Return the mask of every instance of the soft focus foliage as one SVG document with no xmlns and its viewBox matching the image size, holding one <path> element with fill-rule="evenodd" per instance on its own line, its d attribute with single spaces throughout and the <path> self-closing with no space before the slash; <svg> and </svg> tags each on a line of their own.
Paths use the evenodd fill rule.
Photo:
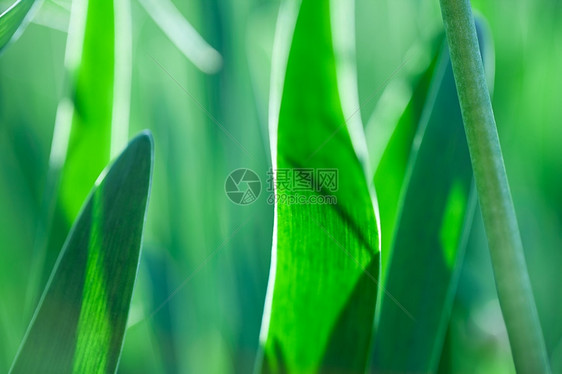
<svg viewBox="0 0 562 374">
<path fill-rule="evenodd" d="M 274 211 L 264 192 L 255 203 L 244 207 L 233 204 L 224 193 L 224 181 L 233 169 L 250 168 L 258 174 L 265 189 L 271 162 L 268 122 L 271 68 L 280 0 L 214 0 L 174 1 L 156 22 L 147 12 L 157 1 L 131 1 L 132 43 L 131 101 L 128 137 L 147 127 L 154 134 L 155 159 L 151 201 L 147 214 L 140 266 L 126 330 L 126 338 L 119 367 L 119 373 L 250 373 L 257 355 L 271 257 Z M 495 48 L 494 110 L 538 311 L 553 372 L 562 373 L 562 298 L 558 297 L 562 277 L 562 168 L 561 145 L 562 48 L 562 3 L 557 0 L 471 0 L 472 5 L 488 20 Z M 65 55 L 71 0 L 45 0 L 24 32 L 0 53 L 0 297 L 0 372 L 8 372 L 37 304 L 38 274 L 30 274 L 40 254 L 35 238 L 42 228 L 48 181 L 49 159 L 59 101 L 74 94 L 65 65 Z M 391 132 L 417 86 L 416 79 L 433 60 L 436 38 L 443 32 L 438 0 L 356 0 L 355 27 L 359 111 L 357 115 L 365 125 L 371 158 L 381 152 L 380 144 Z M 441 373 L 459 372 L 514 373 L 514 369 L 494 283 L 480 212 L 476 208 L 462 264 L 457 265 L 460 275 L 438 367 Z M 159 26 L 176 8 L 206 42 L 207 54 L 187 54 L 182 48 L 196 48 L 171 39 Z M 187 58 L 214 62 L 207 70 L 218 72 L 208 76 Z M 81 190 L 67 189 L 68 199 L 83 199 Z M 13 5 L 12 0 L 0 0 L 0 12 Z M 302 90 L 302 102 L 313 100 L 310 92 Z M 372 115 L 380 119 L 372 130 Z M 86 162 L 82 168 L 99 168 Z M 214 49 L 223 57 L 221 65 Z M 111 144 L 98 144 L 108 150 Z M 384 213 L 381 217 L 384 235 Z"/>
</svg>

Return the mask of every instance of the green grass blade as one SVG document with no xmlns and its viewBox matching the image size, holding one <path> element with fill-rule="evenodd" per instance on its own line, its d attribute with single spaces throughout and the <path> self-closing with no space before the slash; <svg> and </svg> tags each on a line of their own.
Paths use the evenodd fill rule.
<svg viewBox="0 0 562 374">
<path fill-rule="evenodd" d="M 288 22 L 281 18 L 278 24 L 281 29 L 293 23 L 294 29 L 285 69 L 274 70 L 271 112 L 273 163 L 278 172 L 292 168 L 337 169 L 339 173 L 339 185 L 337 191 L 322 190 L 318 192 L 277 189 L 277 195 L 310 197 L 334 194 L 337 199 L 336 205 L 276 203 L 276 218 L 270 279 L 262 332 L 263 360 L 258 361 L 258 370 L 265 373 L 363 371 L 366 364 L 371 338 L 378 283 L 380 254 L 377 223 L 372 195 L 369 190 L 364 170 L 347 126 L 338 84 L 329 2 L 304 1 L 289 3 L 297 17 Z M 278 76 L 275 72 L 285 72 L 281 96 L 275 90 Z M 278 118 L 275 111 L 278 96 L 280 100 Z M 277 34 L 277 42 L 284 42 Z M 277 59 L 281 50 L 276 50 Z"/>
<path fill-rule="evenodd" d="M 35 267 L 42 279 L 30 281 L 30 304 L 34 303 L 39 290 L 43 287 L 71 225 L 76 218 L 82 203 L 99 174 L 117 152 L 125 146 L 128 137 L 131 55 L 129 0 L 75 0 L 72 4 L 66 51 L 66 67 L 70 83 L 67 96 L 59 102 L 51 150 L 48 181 L 43 215 L 35 245 L 37 256 Z"/>
<path fill-rule="evenodd" d="M 432 80 L 424 109 L 413 145 L 412 156 L 406 175 L 385 282 L 386 290 L 403 303 L 404 307 L 414 316 L 412 320 L 393 304 L 384 299 L 381 304 L 381 313 L 375 343 L 373 366 L 376 372 L 436 372 L 450 315 L 460 267 L 476 201 L 469 155 L 462 123 L 462 117 L 456 94 L 456 88 L 446 44 L 442 49 Z"/>
<path fill-rule="evenodd" d="M 403 209 L 397 221 L 392 253 L 389 261 L 385 285 L 388 291 L 404 303 L 405 308 L 411 312 L 415 319 L 410 319 L 392 304 L 382 300 L 380 321 L 375 344 L 374 368 L 383 372 L 431 372 L 430 365 L 435 346 L 436 337 L 439 333 L 443 303 L 447 296 L 452 271 L 455 267 L 464 218 L 473 206 L 469 201 L 472 176 L 458 106 L 454 106 L 456 98 L 454 84 L 445 53 L 436 72 L 425 113 L 426 124 L 421 123 L 417 136 L 422 141 L 409 175 L 406 179 L 406 192 L 402 202 Z"/>
<path fill-rule="evenodd" d="M 480 55 L 470 0 L 440 0 L 441 11 L 451 55 L 454 75 L 459 94 L 459 99 L 471 157 L 482 215 L 488 241 L 499 299 L 508 334 L 516 368 L 519 373 L 547 373 L 551 372 L 548 356 L 528 273 L 523 247 L 504 163 L 490 96 L 487 87 L 485 74 Z"/>
<path fill-rule="evenodd" d="M 10 373 L 115 373 L 121 351 L 131 298 L 137 272 L 144 221 L 150 189 L 153 159 L 152 137 L 148 134 L 143 134 L 134 139 L 118 159 L 101 176 L 86 202 L 66 241 L 12 368 Z"/>
<path fill-rule="evenodd" d="M 26 24 L 26 20 L 31 9 L 35 3 L 35 0 L 16 0 L 13 5 L 12 5 L 0 15 L 0 51 L 13 40 L 19 36 Z"/>
<path fill-rule="evenodd" d="M 78 212 L 84 199 L 97 176 L 110 160 L 111 134 L 114 94 L 115 64 L 115 15 L 114 2 L 109 0 L 96 1 L 78 0 L 72 6 L 69 34 L 67 42 L 66 63 L 71 82 L 70 99 L 63 99 L 58 110 L 50 164 L 62 164 L 59 200 L 60 207 L 66 218 L 72 221 Z"/>
<path fill-rule="evenodd" d="M 216 73 L 222 66 L 222 58 L 218 51 L 211 47 L 187 20 L 183 16 L 171 0 L 138 0 L 147 13 L 179 50 L 199 69 L 203 72 L 209 74 Z"/>
</svg>

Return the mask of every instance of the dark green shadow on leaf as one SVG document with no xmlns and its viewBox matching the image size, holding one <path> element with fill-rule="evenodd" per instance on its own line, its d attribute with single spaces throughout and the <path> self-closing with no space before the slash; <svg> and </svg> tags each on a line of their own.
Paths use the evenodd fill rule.
<svg viewBox="0 0 562 374">
<path fill-rule="evenodd" d="M 277 137 L 277 144 L 273 144 L 279 181 L 285 171 L 294 172 L 298 170 L 312 172 L 311 185 L 317 186 L 321 179 L 315 174 L 320 170 L 338 170 L 337 188 L 285 189 L 278 183 L 277 197 L 287 197 L 287 202 L 281 201 L 276 204 L 276 220 L 272 267 L 275 277 L 270 278 L 269 292 L 271 305 L 266 306 L 264 329 L 263 361 L 257 364 L 259 373 L 292 373 L 325 372 L 344 367 L 351 371 L 360 372 L 365 369 L 371 338 L 379 275 L 379 255 L 378 231 L 372 195 L 366 179 L 365 172 L 354 147 L 343 111 L 338 82 L 335 51 L 333 46 L 330 3 L 305 0 L 294 4 L 300 4 L 287 62 L 277 127 L 271 130 Z M 300 197 L 307 199 L 334 197 L 338 201 L 332 204 L 312 203 L 288 203 L 288 199 Z M 353 343 L 347 339 L 353 335 Z"/>
<path fill-rule="evenodd" d="M 400 195 L 407 172 L 409 161 L 411 157 L 412 146 L 424 108 L 425 108 L 429 89 L 440 55 L 436 51 L 430 64 L 424 72 L 414 79 L 414 91 L 392 134 L 379 163 L 376 167 L 374 179 L 378 198 L 381 223 L 381 253 L 382 275 L 385 276 L 392 249 L 392 240 L 399 211 Z M 438 38 L 442 46 L 444 35 Z"/>
</svg>

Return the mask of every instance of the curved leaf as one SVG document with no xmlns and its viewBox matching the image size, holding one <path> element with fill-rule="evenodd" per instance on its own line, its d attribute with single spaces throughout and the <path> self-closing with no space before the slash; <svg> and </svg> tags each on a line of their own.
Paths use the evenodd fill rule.
<svg viewBox="0 0 562 374">
<path fill-rule="evenodd" d="M 412 150 L 412 146 L 427 99 L 429 89 L 439 58 L 439 53 L 435 51 L 434 56 L 424 72 L 414 78 L 414 88 L 411 97 L 399 118 L 375 170 L 374 181 L 379 202 L 381 225 L 381 262 L 383 282 L 387 269 L 388 261 L 391 256 L 392 244 L 400 202 L 400 195 L 407 173 L 408 166 Z M 441 46 L 445 36 L 439 38 Z M 376 132 L 373 136 L 380 136 Z M 435 50 L 439 48 L 431 48 Z"/>
<path fill-rule="evenodd" d="M 179 50 L 200 70 L 205 73 L 210 74 L 216 73 L 222 66 L 222 57 L 217 50 L 210 46 L 180 12 L 171 0 L 138 0 L 147 13 Z"/>
<path fill-rule="evenodd" d="M 125 151 L 99 179 L 86 202 L 65 243 L 10 373 L 115 373 L 122 346 L 131 298 L 138 267 L 142 234 L 150 187 L 153 159 L 153 148 L 151 135 L 145 133 L 133 139 Z"/>
<path fill-rule="evenodd" d="M 284 75 L 282 94 L 278 96 L 273 82 L 271 110 L 272 156 L 276 170 L 276 216 L 269 287 L 262 331 L 263 361 L 258 363 L 258 369 L 267 373 L 295 373 L 348 371 L 359 372 L 365 369 L 371 338 L 379 271 L 379 243 L 373 196 L 369 190 L 365 172 L 359 158 L 344 113 L 343 98 L 338 90 L 339 80 L 332 31 L 330 2 L 303 1 L 290 3 L 298 17 L 287 23 L 280 19 L 278 32 L 292 22 L 294 29 L 285 69 L 275 71 Z M 286 188 L 281 183 L 287 172 L 298 180 L 299 172 L 311 172 L 310 181 L 314 188 L 297 189 L 297 185 Z M 337 189 L 322 184 L 321 170 L 338 170 Z M 311 200 L 331 196 L 337 199 L 336 203 L 318 203 Z M 280 104 L 277 118 L 275 106 Z M 289 202 L 300 198 L 300 203 Z"/>
<path fill-rule="evenodd" d="M 26 23 L 26 18 L 35 3 L 35 0 L 16 0 L 12 6 L 11 6 L 0 15 L 0 51 L 21 33 Z"/>
<path fill-rule="evenodd" d="M 404 307 L 413 314 L 414 319 L 409 319 L 393 304 L 383 300 L 381 304 L 381 314 L 375 341 L 373 366 L 377 372 L 436 372 L 450 314 L 462 257 L 476 202 L 469 154 L 447 47 L 445 43 L 432 80 L 429 93 L 413 145 L 413 153 L 405 180 L 394 235 L 385 286 L 389 293 L 404 303 Z"/>
<path fill-rule="evenodd" d="M 73 0 L 71 9 L 65 61 L 70 83 L 68 91 L 58 105 L 50 157 L 46 196 L 43 208 L 43 215 L 36 241 L 36 273 L 43 279 L 30 281 L 30 287 L 39 287 L 29 293 L 34 297 L 43 287 L 72 224 L 98 175 L 109 162 L 126 143 L 128 137 L 131 57 L 129 0 Z"/>
</svg>

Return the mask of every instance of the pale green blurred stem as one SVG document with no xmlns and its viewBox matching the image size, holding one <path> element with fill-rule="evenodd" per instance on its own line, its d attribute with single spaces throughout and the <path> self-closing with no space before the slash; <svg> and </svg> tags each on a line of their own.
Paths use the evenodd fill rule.
<svg viewBox="0 0 562 374">
<path fill-rule="evenodd" d="M 507 178 L 477 39 L 475 27 L 469 0 L 440 0 L 442 15 L 445 27 L 458 94 L 482 213 L 490 250 L 499 298 L 508 333 L 516 369 L 518 373 L 550 373 L 546 350 L 524 258 L 523 248 Z"/>
</svg>

